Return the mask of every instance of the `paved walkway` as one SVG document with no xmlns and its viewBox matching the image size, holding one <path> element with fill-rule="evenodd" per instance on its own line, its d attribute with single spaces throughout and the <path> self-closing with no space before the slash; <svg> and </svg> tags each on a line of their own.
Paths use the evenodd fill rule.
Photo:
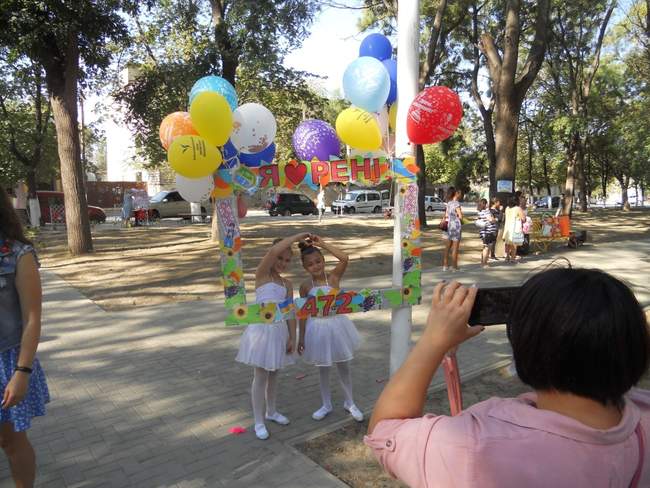
<svg viewBox="0 0 650 488">
<path fill-rule="evenodd" d="M 118 312 L 104 312 L 53 273 L 43 269 L 44 295 L 43 341 L 38 353 L 46 370 L 53 399 L 46 417 L 35 420 L 30 435 L 37 452 L 39 468 L 37 486 L 52 488 L 61 487 L 338 487 L 346 486 L 290 446 L 297 441 L 331 430 L 349 419 L 341 407 L 320 423 L 310 419 L 311 412 L 320 406 L 317 370 L 300 363 L 281 372 L 278 408 L 293 421 L 288 427 L 270 425 L 271 438 L 263 443 L 253 438 L 249 394 L 251 370 L 233 361 L 241 330 L 222 327 L 225 314 L 222 300 L 190 302 Z M 378 311 L 353 317 L 363 338 L 363 345 L 354 361 L 353 374 L 356 401 L 364 411 L 369 412 L 388 375 L 389 313 Z M 604 268 L 629 282 L 645 306 L 650 306 L 650 240 L 586 247 L 565 254 L 577 265 Z M 463 378 L 509 362 L 509 349 L 502 326 L 493 327 L 460 349 L 459 358 Z M 531 271 L 551 260 L 530 259 L 524 264 L 507 266 L 502 264 L 487 271 L 470 265 L 452 277 L 481 286 L 521 282 Z M 419 335 L 426 313 L 425 305 L 414 307 L 414 339 Z M 425 294 L 429 296 L 432 284 L 447 276 L 431 270 L 425 273 Z M 4 460 L 0 466 L 0 486 L 10 486 L 8 468 Z M 228 433 L 229 427 L 243 425 L 251 431 L 238 437 Z M 333 373 L 333 397 L 338 406 L 343 398 Z M 389 286 L 391 277 L 376 277 L 372 286 Z M 367 280 L 346 280 L 348 287 L 367 287 Z M 432 385 L 440 386 L 443 380 L 438 376 Z"/>
</svg>

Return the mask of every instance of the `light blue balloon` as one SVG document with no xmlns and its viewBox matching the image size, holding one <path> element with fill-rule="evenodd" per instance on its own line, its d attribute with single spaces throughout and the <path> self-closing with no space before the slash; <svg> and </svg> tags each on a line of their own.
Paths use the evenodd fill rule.
<svg viewBox="0 0 650 488">
<path fill-rule="evenodd" d="M 236 110 L 238 103 L 238 96 L 232 84 L 223 78 L 218 76 L 210 75 L 199 79 L 193 86 L 190 92 L 189 101 L 189 106 L 197 95 L 202 92 L 207 91 L 215 92 L 223 96 L 228 103 L 232 111 Z"/>
<path fill-rule="evenodd" d="M 385 103 L 389 94 L 391 85 L 389 75 L 382 62 L 372 57 L 362 56 L 351 62 L 345 70 L 343 78 L 343 87 L 346 99 L 356 106 L 370 112 L 378 112 Z"/>
</svg>

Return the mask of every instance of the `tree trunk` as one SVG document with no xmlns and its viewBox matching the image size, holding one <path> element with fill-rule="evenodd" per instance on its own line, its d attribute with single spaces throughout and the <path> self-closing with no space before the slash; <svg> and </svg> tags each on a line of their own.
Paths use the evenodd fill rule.
<svg viewBox="0 0 650 488">
<path fill-rule="evenodd" d="M 533 158 L 533 142 L 531 133 L 528 124 L 526 124 L 526 128 L 528 147 L 528 192 L 532 194 L 532 180 Z"/>
<path fill-rule="evenodd" d="M 510 182 L 510 191 L 497 191 L 497 196 L 504 202 L 510 197 L 515 190 L 515 181 L 517 149 L 518 125 L 519 105 L 509 97 L 503 97 L 498 104 L 497 102 L 495 124 L 495 140 L 496 158 L 495 181 L 506 181 Z"/>
<path fill-rule="evenodd" d="M 551 197 L 551 189 L 550 182 L 548 174 L 548 161 L 545 155 L 542 156 L 543 168 L 544 181 L 547 191 L 547 195 Z"/>
<path fill-rule="evenodd" d="M 47 80 L 51 93 L 52 110 L 57 134 L 58 151 L 61 167 L 61 177 L 64 195 L 65 211 L 68 246 L 70 253 L 74 255 L 82 254 L 93 251 L 92 242 L 84 184 L 84 178 L 80 155 L 79 132 L 77 121 L 77 86 L 79 66 L 78 36 L 73 32 L 69 37 L 65 60 L 65 64 L 55 61 L 47 67 Z"/>
<path fill-rule="evenodd" d="M 32 167 L 26 167 L 26 174 L 27 194 L 28 198 L 36 198 L 37 184 L 36 170 Z"/>
<path fill-rule="evenodd" d="M 587 211 L 587 198 L 588 194 L 587 187 L 587 174 L 585 165 L 584 150 L 584 146 L 579 152 L 578 166 L 579 170 L 579 175 L 578 182 L 579 180 L 580 198 L 580 209 L 583 213 Z"/>
<path fill-rule="evenodd" d="M 418 193 L 418 213 L 421 227 L 423 228 L 427 226 L 425 203 L 424 198 L 426 194 L 426 182 L 425 159 L 423 147 L 420 145 L 416 145 L 416 160 L 419 171 L 417 175 Z"/>
</svg>

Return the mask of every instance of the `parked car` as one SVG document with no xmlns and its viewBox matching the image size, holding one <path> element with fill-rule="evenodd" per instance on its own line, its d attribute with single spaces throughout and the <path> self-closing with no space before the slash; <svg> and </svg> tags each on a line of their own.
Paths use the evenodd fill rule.
<svg viewBox="0 0 650 488">
<path fill-rule="evenodd" d="M 537 208 L 549 208 L 548 203 L 548 197 L 544 197 L 539 199 L 534 202 L 534 207 Z M 561 200 L 561 196 L 553 196 L 551 199 L 551 208 L 558 208 L 560 204 Z"/>
<path fill-rule="evenodd" d="M 388 190 L 385 194 L 384 199 L 379 191 L 369 190 L 355 190 L 346 193 L 342 199 L 338 199 L 333 202 L 330 209 L 334 213 L 352 213 L 365 212 L 380 213 L 383 207 L 388 204 Z"/>
<path fill-rule="evenodd" d="M 51 191 L 37 191 L 36 194 L 39 203 L 41 215 L 40 221 L 41 225 L 48 223 L 65 223 L 65 217 L 64 196 L 63 192 Z M 102 223 L 106 221 L 106 215 L 102 208 L 90 205 L 88 205 L 88 216 L 91 223 Z"/>
<path fill-rule="evenodd" d="M 447 205 L 439 197 L 433 196 L 425 195 L 424 199 L 425 205 L 425 211 L 445 211 Z"/>
<path fill-rule="evenodd" d="M 191 214 L 191 208 L 190 203 L 183 198 L 177 190 L 164 190 L 159 192 L 149 200 L 149 218 L 156 219 L 172 217 L 185 217 Z M 206 215 L 210 215 L 212 210 L 212 205 L 208 200 L 201 203 L 201 214 Z"/>
<path fill-rule="evenodd" d="M 308 214 L 318 215 L 318 209 L 312 200 L 303 194 L 287 193 L 281 193 L 275 195 L 273 199 L 267 205 L 270 217 L 279 215 L 286 216 L 290 216 L 295 213 L 299 213 L 303 215 L 310 215 Z"/>
</svg>

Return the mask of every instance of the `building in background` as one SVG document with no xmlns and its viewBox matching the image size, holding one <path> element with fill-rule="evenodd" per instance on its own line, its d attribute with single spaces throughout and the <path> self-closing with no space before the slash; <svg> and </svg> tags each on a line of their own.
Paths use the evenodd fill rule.
<svg viewBox="0 0 650 488">
<path fill-rule="evenodd" d="M 106 145 L 106 181 L 111 182 L 145 182 L 149 195 L 154 195 L 163 189 L 170 189 L 175 185 L 173 173 L 164 169 L 149 171 L 143 168 L 143 161 L 138 161 L 135 145 L 135 137 L 124 120 L 124 116 L 121 107 L 110 98 L 107 103 L 112 109 L 112 117 L 105 123 Z M 121 72 L 121 81 L 124 86 L 135 80 L 139 74 L 139 70 L 136 66 L 130 65 Z"/>
</svg>

